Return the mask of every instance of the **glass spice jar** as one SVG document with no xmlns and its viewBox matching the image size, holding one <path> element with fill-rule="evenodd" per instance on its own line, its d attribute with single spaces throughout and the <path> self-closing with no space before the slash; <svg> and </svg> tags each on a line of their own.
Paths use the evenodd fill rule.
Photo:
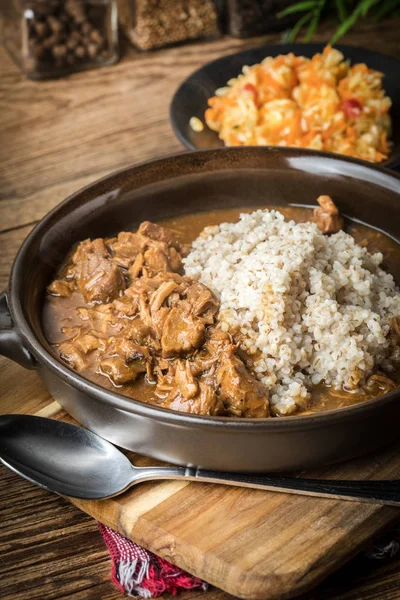
<svg viewBox="0 0 400 600">
<path fill-rule="evenodd" d="M 27 76 L 33 79 L 38 79 L 63 76 L 80 70 L 112 64 L 118 60 L 118 32 L 117 9 L 115 0 L 10 0 L 2 13 L 2 37 L 5 47 Z"/>
<path fill-rule="evenodd" d="M 227 33 L 235 37 L 243 38 L 255 36 L 270 32 L 284 29 L 292 25 L 298 18 L 296 13 L 287 16 L 281 19 L 277 18 L 278 13 L 293 4 L 293 0 L 226 0 L 225 13 Z"/>
<path fill-rule="evenodd" d="M 221 0 L 192 0 L 118 0 L 118 7 L 120 24 L 128 38 L 136 48 L 142 51 L 146 51 L 185 42 L 202 39 L 212 39 L 220 36 L 217 5 Z"/>
</svg>

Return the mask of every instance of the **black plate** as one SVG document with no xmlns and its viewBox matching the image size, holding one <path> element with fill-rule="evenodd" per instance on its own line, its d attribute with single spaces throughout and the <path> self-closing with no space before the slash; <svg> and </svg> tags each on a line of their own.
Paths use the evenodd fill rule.
<svg viewBox="0 0 400 600">
<path fill-rule="evenodd" d="M 206 125 L 202 133 L 196 133 L 189 127 L 189 121 L 192 116 L 198 117 L 203 122 L 208 99 L 214 95 L 216 89 L 225 86 L 228 80 L 238 76 L 241 72 L 243 65 L 251 65 L 261 62 L 266 56 L 275 56 L 291 52 L 311 58 L 315 53 L 323 51 L 325 44 L 317 43 L 305 44 L 288 44 L 268 45 L 244 51 L 223 57 L 207 64 L 198 70 L 185 80 L 178 89 L 173 98 L 170 109 L 170 120 L 175 133 L 181 142 L 189 149 L 201 149 L 223 147 L 223 143 L 218 137 L 217 133 L 211 130 Z M 360 48 L 342 45 L 337 45 L 337 47 L 351 63 L 366 63 L 370 68 L 375 69 L 384 73 L 383 86 L 387 94 L 392 100 L 391 114 L 393 125 L 393 132 L 392 136 L 393 146 L 389 159 L 382 164 L 387 167 L 393 168 L 400 165 L 400 61 L 390 56 Z"/>
</svg>

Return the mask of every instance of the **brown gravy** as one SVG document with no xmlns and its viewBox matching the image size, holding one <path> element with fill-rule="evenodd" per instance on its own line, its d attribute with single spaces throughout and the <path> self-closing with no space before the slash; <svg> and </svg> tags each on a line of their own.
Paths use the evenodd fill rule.
<svg viewBox="0 0 400 600">
<path fill-rule="evenodd" d="M 75 293 L 71 297 L 61 298 L 47 295 L 44 303 L 43 322 L 45 334 L 50 344 L 57 345 L 73 336 L 74 327 L 82 323 L 75 315 L 75 308 L 85 304 L 81 294 Z M 211 211 L 181 216 L 163 220 L 158 223 L 174 232 L 181 243 L 191 243 L 205 227 L 219 224 L 223 222 L 236 222 L 242 212 L 251 212 L 261 207 L 246 207 Z M 363 225 L 355 223 L 347 223 L 345 230 L 353 236 L 358 244 L 367 245 L 370 252 L 382 252 L 384 257 L 383 268 L 393 274 L 397 282 L 400 281 L 400 246 L 385 234 Z M 332 390 L 323 385 L 317 385 L 311 391 L 312 399 L 308 410 L 299 414 L 307 414 L 327 411 L 352 405 L 378 396 L 385 392 L 377 387 L 372 390 L 357 391 L 352 393 Z M 86 378 L 101 386 L 137 400 L 149 403 L 159 403 L 154 396 L 154 386 L 143 377 L 138 378 L 134 383 L 117 386 L 103 375 L 96 373 L 94 368 L 90 365 L 90 354 L 89 357 L 89 367 L 79 372 Z M 309 221 L 313 213 L 311 209 L 296 207 L 269 207 L 278 209 L 286 218 L 301 222 Z M 400 370 L 394 375 L 390 376 L 400 386 Z M 62 326 L 67 328 L 68 334 L 63 334 L 60 330 Z"/>
</svg>

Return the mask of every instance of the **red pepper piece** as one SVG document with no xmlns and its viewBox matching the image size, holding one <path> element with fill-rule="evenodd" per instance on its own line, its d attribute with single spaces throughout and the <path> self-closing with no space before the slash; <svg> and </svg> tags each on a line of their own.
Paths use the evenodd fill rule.
<svg viewBox="0 0 400 600">
<path fill-rule="evenodd" d="M 257 106 L 258 106 L 259 101 L 259 97 L 257 88 L 252 84 L 250 83 L 245 84 L 245 85 L 243 89 L 247 91 L 250 91 L 254 96 L 254 101 Z"/>
<path fill-rule="evenodd" d="M 345 114 L 348 117 L 359 117 L 362 111 L 362 106 L 358 100 L 354 99 L 349 99 L 344 101 L 343 101 L 341 105 L 341 109 Z"/>
</svg>

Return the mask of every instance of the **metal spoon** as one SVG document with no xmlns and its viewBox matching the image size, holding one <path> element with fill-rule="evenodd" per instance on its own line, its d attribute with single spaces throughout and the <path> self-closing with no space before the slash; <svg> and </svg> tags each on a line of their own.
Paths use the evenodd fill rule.
<svg viewBox="0 0 400 600">
<path fill-rule="evenodd" d="M 163 467 L 135 467 L 125 455 L 109 442 L 89 430 L 60 421 L 26 415 L 0 415 L 0 459 L 6 466 L 26 479 L 60 495 L 86 499 L 100 499 L 118 495 L 133 485 L 147 480 L 168 479 L 184 479 L 261 489 L 265 490 L 369 502 L 396 506 L 400 506 L 400 481 L 394 480 L 371 481 L 352 481 L 305 479 L 260 474 L 226 473 L 177 466 Z"/>
</svg>

